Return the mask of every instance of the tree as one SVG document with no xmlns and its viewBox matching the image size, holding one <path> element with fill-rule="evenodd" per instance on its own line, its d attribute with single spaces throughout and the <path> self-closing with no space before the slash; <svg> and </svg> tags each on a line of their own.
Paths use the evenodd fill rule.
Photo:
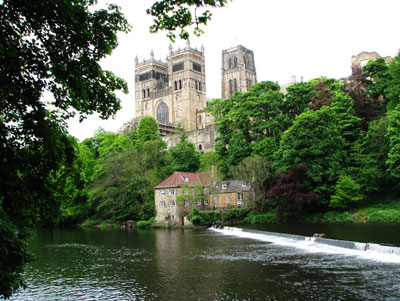
<svg viewBox="0 0 400 301">
<path fill-rule="evenodd" d="M 152 117 L 148 116 L 146 116 L 142 118 L 141 117 L 140 121 L 138 125 L 136 138 L 137 142 L 137 144 L 142 144 L 147 141 L 156 140 L 161 140 L 161 138 L 159 135 L 158 129 L 159 129 L 157 121 Z"/>
<path fill-rule="evenodd" d="M 287 173 L 279 173 L 275 175 L 276 181 L 274 186 L 268 191 L 267 195 L 270 199 L 275 201 L 278 208 L 277 215 L 280 215 L 285 212 L 289 212 L 307 210 L 314 210 L 318 205 L 321 198 L 318 194 L 314 193 L 308 191 L 304 184 L 308 181 L 306 172 L 308 168 L 306 164 L 302 163 L 303 164 L 296 165 L 289 169 Z"/>
<path fill-rule="evenodd" d="M 171 167 L 170 174 L 176 171 L 189 172 L 193 172 L 197 171 L 200 165 L 200 153 L 196 152 L 194 144 L 185 140 L 183 140 L 178 144 L 174 147 L 169 150 L 167 157 L 167 162 L 169 162 Z"/>
<path fill-rule="evenodd" d="M 111 5 L 105 10 L 91 11 L 90 7 L 94 2 L 89 0 L 53 1 L 20 1 L 4 0 L 0 5 L 1 44 L 0 49 L 0 151 L 2 166 L 0 173 L 1 214 L 4 218 L 2 226 L 24 233 L 25 227 L 40 221 L 46 221 L 54 219 L 58 216 L 60 203 L 56 197 L 58 189 L 55 180 L 60 169 L 71 165 L 75 157 L 75 150 L 69 140 L 63 120 L 77 113 L 81 119 L 97 110 L 103 118 L 111 117 L 120 107 L 120 102 L 114 93 L 115 89 L 127 92 L 126 82 L 100 67 L 98 61 L 113 50 L 117 45 L 117 32 L 127 32 L 129 28 L 127 22 L 118 7 Z M 19 270 L 5 279 L 1 279 L 2 287 L 0 295 L 8 298 L 21 284 Z M 6 262 L 1 257 L 0 270 L 5 271 L 10 261 Z M 25 256 L 13 259 L 23 263 Z M 54 98 L 50 99 L 45 92 L 50 92 Z M 21 254 L 27 250 L 20 249 Z"/>
<path fill-rule="evenodd" d="M 388 173 L 393 177 L 400 178 L 400 105 L 396 105 L 398 106 L 393 110 L 388 113 L 388 126 L 387 133 L 389 140 L 389 146 L 388 159 L 386 160 L 387 168 Z"/>
<path fill-rule="evenodd" d="M 236 179 L 240 179 L 250 183 L 255 195 L 255 200 L 257 205 L 257 209 L 262 212 L 265 208 L 267 204 L 267 192 L 271 187 L 273 183 L 274 178 L 274 174 L 272 168 L 272 161 L 266 159 L 260 156 L 255 155 L 250 157 L 245 158 L 233 171 L 234 176 Z"/>
<path fill-rule="evenodd" d="M 189 39 L 189 34 L 185 28 L 194 24 L 195 26 L 193 33 L 198 36 L 203 32 L 200 28 L 201 25 L 206 25 L 211 18 L 212 15 L 209 10 L 205 10 L 202 14 L 198 14 L 198 10 L 202 7 L 222 7 L 227 4 L 228 0 L 164 0 L 155 2 L 151 8 L 147 10 L 147 14 L 155 17 L 154 23 L 150 28 L 151 32 L 155 33 L 162 29 L 168 31 L 167 36 L 173 41 L 175 40 L 176 36 L 174 32 L 178 29 L 180 30 L 179 35 L 181 39 Z M 191 10 L 192 6 L 195 9 Z"/>
<path fill-rule="evenodd" d="M 335 187 L 335 193 L 331 197 L 329 207 L 336 208 L 347 209 L 355 205 L 360 202 L 364 198 L 360 191 L 362 187 L 357 183 L 350 177 L 346 175 L 341 175 L 339 178 Z"/>
<path fill-rule="evenodd" d="M 344 150 L 345 142 L 341 135 L 341 131 L 335 111 L 329 107 L 324 106 L 316 111 L 308 111 L 303 113 L 297 117 L 293 125 L 288 130 L 283 133 L 282 138 L 276 157 L 274 164 L 278 172 L 286 172 L 295 165 L 305 163 L 308 167 L 307 173 L 309 177 L 309 180 L 307 188 L 327 199 L 333 192 L 333 188 L 342 169 L 346 164 L 346 154 Z"/>
<path fill-rule="evenodd" d="M 281 133 L 291 125 L 291 120 L 283 112 L 284 103 L 282 94 L 279 85 L 269 81 L 256 84 L 248 91 L 244 93 L 235 93 L 230 99 L 216 99 L 211 102 L 208 110 L 215 118 L 220 136 L 216 140 L 216 151 L 222 159 L 224 167 L 224 172 L 229 178 L 231 175 L 230 167 L 236 166 L 246 157 L 250 156 L 252 153 L 270 156 L 273 148 L 273 140 L 279 142 Z M 270 151 L 263 152 L 262 145 L 269 144 Z M 265 140 L 266 137 L 275 138 L 268 141 Z"/>
<path fill-rule="evenodd" d="M 389 84 L 387 90 L 387 96 L 390 101 L 390 104 L 388 104 L 388 110 L 394 109 L 399 103 L 400 105 L 400 51 L 399 53 L 393 60 L 390 64 L 389 67 L 389 71 L 392 79 Z"/>
</svg>

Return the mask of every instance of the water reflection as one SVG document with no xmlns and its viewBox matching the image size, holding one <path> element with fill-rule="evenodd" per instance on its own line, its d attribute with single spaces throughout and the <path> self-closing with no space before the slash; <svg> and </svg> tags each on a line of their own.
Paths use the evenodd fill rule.
<svg viewBox="0 0 400 301">
<path fill-rule="evenodd" d="M 308 300 L 312 299 L 337 300 L 400 299 L 400 265 L 380 263 L 344 255 L 310 252 L 267 242 L 228 236 L 206 230 L 151 230 L 131 231 L 90 229 L 56 230 L 39 229 L 36 233 L 31 246 L 38 259 L 28 266 L 26 273 L 28 288 L 12 298 L 14 300 Z"/>
</svg>

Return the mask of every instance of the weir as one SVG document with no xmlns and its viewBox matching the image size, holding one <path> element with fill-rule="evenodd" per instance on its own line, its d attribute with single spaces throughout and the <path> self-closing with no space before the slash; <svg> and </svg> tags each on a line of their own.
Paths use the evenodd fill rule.
<svg viewBox="0 0 400 301">
<path fill-rule="evenodd" d="M 245 229 L 233 227 L 225 227 L 221 228 L 211 227 L 210 230 L 223 234 L 269 242 L 282 245 L 288 245 L 305 249 L 310 249 L 314 247 L 318 247 L 318 250 L 323 252 L 326 251 L 333 252 L 341 250 L 349 250 L 356 251 L 351 253 L 351 255 L 357 255 L 368 254 L 367 258 L 379 260 L 383 259 L 382 255 L 391 255 L 395 256 L 394 261 L 400 261 L 400 247 L 396 247 L 386 246 L 378 244 L 365 242 L 357 242 L 317 237 L 309 237 L 300 235 L 263 231 Z M 388 261 L 393 261 L 393 256 L 392 259 Z"/>
</svg>

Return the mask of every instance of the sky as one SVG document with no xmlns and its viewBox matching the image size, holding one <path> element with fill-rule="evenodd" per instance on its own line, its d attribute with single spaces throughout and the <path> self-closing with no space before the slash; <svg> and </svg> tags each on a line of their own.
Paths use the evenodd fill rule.
<svg viewBox="0 0 400 301">
<path fill-rule="evenodd" d="M 322 76 L 337 78 L 347 77 L 351 71 L 351 57 L 363 51 L 375 51 L 382 56 L 396 56 L 400 48 L 399 32 L 400 26 L 400 0 L 232 0 L 226 7 L 211 9 L 212 19 L 203 29 L 206 33 L 199 37 L 190 36 L 191 47 L 200 49 L 201 45 L 205 47 L 207 98 L 221 98 L 221 72 L 222 50 L 240 45 L 254 51 L 258 82 L 268 80 L 284 84 L 290 83 L 293 75 L 299 80 L 301 76 L 306 80 Z M 128 34 L 118 33 L 119 45 L 110 56 L 101 61 L 101 66 L 127 81 L 130 94 L 116 93 L 121 100 L 122 109 L 116 114 L 115 119 L 101 120 L 96 114 L 79 123 L 78 118 L 68 121 L 69 132 L 81 141 L 92 136 L 99 127 L 116 133 L 123 123 L 135 117 L 135 103 L 134 60 L 136 55 L 140 61 L 149 59 L 152 49 L 156 59 L 166 60 L 170 43 L 174 49 L 185 47 L 186 42 L 178 39 L 173 43 L 167 38 L 165 32 L 150 34 L 149 29 L 153 19 L 145 13 L 155 0 L 98 0 L 98 5 L 103 7 L 108 3 L 118 4 L 132 27 Z"/>
</svg>

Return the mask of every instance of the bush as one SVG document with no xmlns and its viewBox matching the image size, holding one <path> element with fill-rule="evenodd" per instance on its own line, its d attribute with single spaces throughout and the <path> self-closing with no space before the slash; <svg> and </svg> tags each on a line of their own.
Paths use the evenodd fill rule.
<svg viewBox="0 0 400 301">
<path fill-rule="evenodd" d="M 189 221 L 190 221 L 195 225 L 211 225 L 215 223 L 216 221 L 221 219 L 221 215 L 220 212 L 215 210 L 211 211 L 200 211 L 197 209 L 193 209 L 192 213 L 188 216 Z"/>
<path fill-rule="evenodd" d="M 83 227 L 93 227 L 98 225 L 102 222 L 98 220 L 94 220 L 88 219 L 89 220 L 85 220 L 81 225 Z"/>
<path fill-rule="evenodd" d="M 247 223 L 255 224 L 266 223 L 275 223 L 279 222 L 278 218 L 275 212 L 266 212 L 268 213 L 258 214 L 253 214 L 248 216 L 243 220 Z"/>
<path fill-rule="evenodd" d="M 339 208 L 346 209 L 351 207 L 359 203 L 363 198 L 361 191 L 361 186 L 354 181 L 351 177 L 345 175 L 341 175 L 338 180 L 335 189 L 335 193 L 331 197 L 330 203 L 330 207 L 335 208 Z"/>
<path fill-rule="evenodd" d="M 153 224 L 155 220 L 155 218 L 153 217 L 148 220 L 141 221 L 137 221 L 136 226 L 138 227 L 136 228 L 141 228 L 141 229 L 145 228 L 149 228 L 152 227 Z"/>
</svg>

